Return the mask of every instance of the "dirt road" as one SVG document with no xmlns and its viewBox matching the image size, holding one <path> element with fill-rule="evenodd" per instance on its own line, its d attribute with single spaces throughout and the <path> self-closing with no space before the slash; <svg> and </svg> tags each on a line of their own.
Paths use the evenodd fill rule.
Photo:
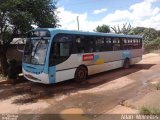
<svg viewBox="0 0 160 120">
<path fill-rule="evenodd" d="M 137 113 L 138 111 L 131 108 L 127 108 L 123 106 L 124 102 L 129 99 L 133 99 L 138 96 L 142 96 L 151 90 L 147 87 L 150 81 L 154 79 L 160 78 L 160 54 L 148 54 L 143 56 L 143 60 L 139 63 L 135 65 L 131 66 L 131 68 L 127 69 L 122 69 L 122 68 L 102 73 L 92 76 L 89 78 L 87 83 L 83 84 L 76 83 L 72 80 L 71 80 L 53 85 L 46 85 L 34 83 L 28 81 L 23 83 L 21 83 L 14 85 L 0 85 L 0 113 L 25 113 L 29 114 L 44 113 L 46 114 L 51 113 L 51 114 L 55 113 L 89 113 L 93 114 L 120 113 L 123 111 L 123 113 Z"/>
</svg>

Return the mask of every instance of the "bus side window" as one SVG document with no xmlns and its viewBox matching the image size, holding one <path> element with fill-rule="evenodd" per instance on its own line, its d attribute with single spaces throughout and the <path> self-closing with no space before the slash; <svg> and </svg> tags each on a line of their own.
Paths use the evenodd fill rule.
<svg viewBox="0 0 160 120">
<path fill-rule="evenodd" d="M 54 39 L 51 46 L 50 55 L 50 65 L 56 65 L 64 61 L 69 57 L 71 53 L 72 41 L 72 37 L 70 35 L 64 34 L 58 34 L 52 39 Z"/>
<path fill-rule="evenodd" d="M 113 49 L 112 44 L 112 39 L 110 37 L 106 37 L 105 40 L 105 50 L 108 51 L 112 51 L 112 47 Z"/>
<path fill-rule="evenodd" d="M 138 49 L 139 43 L 138 44 L 138 39 L 134 39 L 134 44 L 133 42 L 134 46 L 134 49 Z"/>
<path fill-rule="evenodd" d="M 125 50 L 129 50 L 130 48 L 130 39 L 128 38 L 126 38 L 125 49 Z"/>
<path fill-rule="evenodd" d="M 121 41 L 121 48 L 122 50 L 126 50 L 126 40 L 127 42 L 126 38 L 122 38 Z"/>
<path fill-rule="evenodd" d="M 58 43 L 54 43 L 52 47 L 52 48 L 51 52 L 54 57 L 58 57 L 59 55 L 59 47 Z"/>
<path fill-rule="evenodd" d="M 96 37 L 95 42 L 95 51 L 97 52 L 101 52 L 105 51 L 105 43 L 104 39 L 105 41 L 104 37 Z"/>
<path fill-rule="evenodd" d="M 129 50 L 133 48 L 132 45 L 133 45 L 132 40 L 130 37 L 128 40 L 128 48 Z"/>
<path fill-rule="evenodd" d="M 138 43 L 137 44 L 137 39 L 133 39 L 133 49 L 137 49 Z"/>
<path fill-rule="evenodd" d="M 79 36 L 75 36 L 73 44 L 73 52 L 71 53 L 84 53 L 84 51 L 81 44 L 81 37 Z"/>
<path fill-rule="evenodd" d="M 84 36 L 80 39 L 82 40 L 82 45 L 84 48 L 84 52 L 86 53 L 90 53 L 94 52 L 94 43 L 93 39 L 95 39 L 91 36 Z"/>
<path fill-rule="evenodd" d="M 120 50 L 120 39 L 118 38 L 114 38 L 112 39 L 113 43 L 113 50 L 115 51 Z"/>
<path fill-rule="evenodd" d="M 74 45 L 75 45 L 75 49 L 78 49 L 76 50 L 77 52 L 78 53 L 89 53 L 94 52 L 94 44 L 93 37 L 92 36 L 88 36 L 84 35 L 85 36 L 80 35 L 82 36 L 78 36 L 76 37 Z"/>
</svg>

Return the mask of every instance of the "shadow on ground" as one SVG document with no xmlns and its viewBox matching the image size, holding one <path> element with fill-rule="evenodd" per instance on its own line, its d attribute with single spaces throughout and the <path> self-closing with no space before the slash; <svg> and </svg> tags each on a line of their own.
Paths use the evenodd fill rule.
<svg viewBox="0 0 160 120">
<path fill-rule="evenodd" d="M 75 93 L 78 91 L 83 90 L 87 90 L 95 87 L 101 85 L 110 81 L 116 80 L 116 79 L 127 75 L 144 69 L 146 70 L 157 64 L 137 64 L 128 69 L 124 69 L 122 68 L 105 72 L 88 77 L 90 78 L 85 82 L 81 83 L 77 83 L 73 81 L 75 80 L 70 80 L 63 82 L 55 84 L 48 85 L 30 82 L 29 81 L 10 85 L 0 85 L 0 100 L 4 100 L 9 99 L 12 97 L 21 96 L 13 100 L 13 104 L 19 104 L 19 105 L 36 102 L 37 100 L 41 99 L 45 99 L 53 97 L 55 97 L 58 95 L 66 95 L 71 93 Z"/>
</svg>

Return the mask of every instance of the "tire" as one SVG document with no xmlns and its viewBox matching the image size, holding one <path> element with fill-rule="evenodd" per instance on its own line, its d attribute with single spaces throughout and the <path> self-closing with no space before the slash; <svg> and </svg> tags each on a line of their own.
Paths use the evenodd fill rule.
<svg viewBox="0 0 160 120">
<path fill-rule="evenodd" d="M 123 68 L 128 69 L 130 66 L 130 62 L 129 58 L 126 58 L 124 61 L 124 63 Z"/>
<path fill-rule="evenodd" d="M 86 80 L 88 75 L 88 72 L 86 68 L 87 67 L 81 66 L 79 67 L 78 67 L 75 73 L 75 81 L 78 82 L 82 82 Z"/>
</svg>

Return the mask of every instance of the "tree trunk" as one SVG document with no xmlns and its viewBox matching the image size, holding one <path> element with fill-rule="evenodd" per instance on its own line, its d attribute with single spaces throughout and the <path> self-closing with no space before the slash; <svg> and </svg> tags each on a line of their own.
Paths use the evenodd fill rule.
<svg viewBox="0 0 160 120">
<path fill-rule="evenodd" d="M 6 51 L 3 51 L 0 56 L 2 56 L 0 58 L 0 62 L 2 69 L 2 74 L 5 76 L 7 76 L 8 62 L 7 63 Z"/>
</svg>

